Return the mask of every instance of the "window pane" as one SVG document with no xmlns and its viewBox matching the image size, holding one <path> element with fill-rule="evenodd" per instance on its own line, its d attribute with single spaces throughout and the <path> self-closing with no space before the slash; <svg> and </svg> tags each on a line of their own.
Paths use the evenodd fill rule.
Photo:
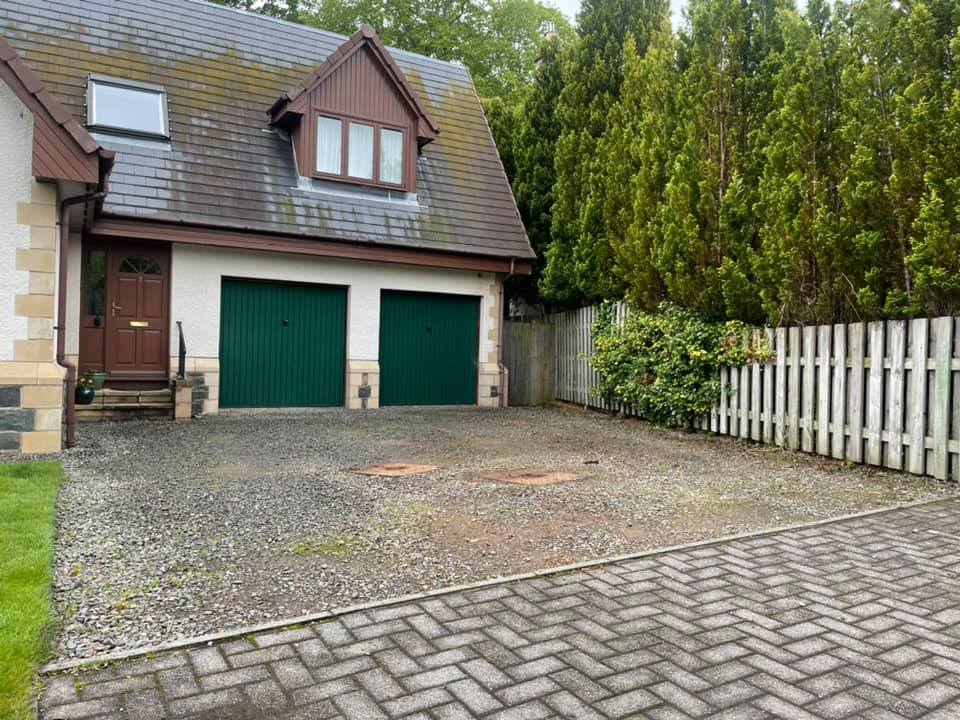
<svg viewBox="0 0 960 720">
<path fill-rule="evenodd" d="M 366 125 L 350 122 L 349 127 L 349 151 L 348 155 L 349 163 L 348 174 L 353 177 L 364 179 L 372 179 L 373 175 L 373 126 Z"/>
<path fill-rule="evenodd" d="M 128 256 L 121 264 L 119 268 L 119 272 L 136 274 L 157 275 L 161 274 L 160 266 L 152 257 L 146 256 Z"/>
<path fill-rule="evenodd" d="M 87 315 L 100 316 L 104 315 L 105 272 L 105 251 L 99 250 L 85 252 L 85 265 L 83 269 L 84 287 L 83 312 Z"/>
<path fill-rule="evenodd" d="M 387 183 L 402 184 L 403 151 L 403 132 L 381 128 L 380 159 L 380 180 Z"/>
<path fill-rule="evenodd" d="M 143 89 L 106 84 L 101 82 L 91 81 L 93 83 L 90 124 L 130 130 L 147 133 L 166 134 L 164 123 L 164 97 L 162 93 Z"/>
<path fill-rule="evenodd" d="M 342 129 L 341 120 L 319 116 L 318 121 L 317 154 L 317 171 L 322 173 L 341 174 L 342 170 Z"/>
</svg>

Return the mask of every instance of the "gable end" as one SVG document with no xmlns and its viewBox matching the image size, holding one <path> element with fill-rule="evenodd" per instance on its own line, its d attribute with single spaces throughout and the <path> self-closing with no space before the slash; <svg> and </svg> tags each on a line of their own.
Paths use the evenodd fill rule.
<svg viewBox="0 0 960 720">
<path fill-rule="evenodd" d="M 109 171 L 114 157 L 113 153 L 102 148 L 67 110 L 53 97 L 40 80 L 20 59 L 15 50 L 0 36 L 0 79 L 8 85 L 34 115 L 34 136 L 32 160 L 32 174 L 39 180 L 99 183 Z"/>
</svg>

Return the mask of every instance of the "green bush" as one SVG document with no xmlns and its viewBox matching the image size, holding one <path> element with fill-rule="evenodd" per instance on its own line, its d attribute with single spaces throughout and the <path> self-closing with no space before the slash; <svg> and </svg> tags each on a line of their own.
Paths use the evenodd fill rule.
<svg viewBox="0 0 960 720">
<path fill-rule="evenodd" d="M 702 417 L 718 402 L 720 390 L 719 369 L 727 365 L 741 365 L 768 352 L 762 344 L 745 343 L 746 327 L 737 321 L 723 323 L 709 322 L 676 305 L 663 303 L 656 314 L 631 309 L 622 322 L 615 322 L 612 305 L 604 305 L 593 330 L 595 350 L 590 362 L 603 378 L 596 392 L 601 398 L 631 405 L 641 418 L 675 427 L 690 427 L 695 419 Z"/>
</svg>

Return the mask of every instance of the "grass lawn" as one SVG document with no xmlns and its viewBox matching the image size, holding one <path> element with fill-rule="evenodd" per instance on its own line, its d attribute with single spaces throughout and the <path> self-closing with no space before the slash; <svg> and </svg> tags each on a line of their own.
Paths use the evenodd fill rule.
<svg viewBox="0 0 960 720">
<path fill-rule="evenodd" d="M 38 463 L 0 464 L 0 718 L 19 720 L 31 717 L 29 709 L 32 682 L 37 666 L 45 657 L 47 645 L 46 633 L 52 616 L 50 599 L 53 547 L 55 499 L 62 476 L 58 463 Z"/>
</svg>

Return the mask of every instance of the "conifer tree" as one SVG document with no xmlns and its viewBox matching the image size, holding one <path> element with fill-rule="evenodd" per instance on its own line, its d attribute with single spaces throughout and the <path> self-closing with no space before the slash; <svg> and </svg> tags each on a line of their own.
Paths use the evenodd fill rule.
<svg viewBox="0 0 960 720">
<path fill-rule="evenodd" d="M 678 110 L 683 119 L 678 140 L 683 149 L 669 181 L 673 203 L 683 200 L 688 215 L 678 215 L 676 206 L 664 214 L 664 276 L 669 292 L 682 292 L 684 304 L 713 318 L 728 314 L 723 285 L 725 280 L 735 287 L 747 280 L 742 270 L 753 237 L 751 221 L 752 185 L 744 175 L 749 167 L 748 141 L 754 116 L 763 114 L 764 102 L 747 94 L 750 67 L 761 64 L 763 57 L 752 57 L 749 33 L 753 5 L 736 0 L 692 0 L 688 9 L 690 31 L 682 37 L 684 66 L 680 81 Z"/>
<path fill-rule="evenodd" d="M 845 148 L 838 138 L 837 126 L 840 101 L 838 93 L 842 36 L 828 7 L 821 0 L 814 0 L 808 7 L 805 19 L 793 13 L 785 14 L 784 28 L 785 46 L 774 88 L 774 111 L 770 113 L 760 141 L 763 147 L 764 167 L 759 182 L 757 212 L 760 224 L 761 247 L 753 263 L 765 317 L 773 323 L 815 323 L 856 317 L 855 268 L 851 267 L 851 249 L 838 227 L 838 184 L 845 165 Z"/>
<path fill-rule="evenodd" d="M 934 0 L 928 5 L 914 4 L 903 22 L 904 30 L 900 35 L 909 82 L 898 105 L 899 120 L 904 135 L 914 151 L 913 173 L 905 174 L 907 183 L 896 178 L 895 188 L 901 191 L 906 184 L 915 184 L 918 195 L 916 216 L 912 223 L 909 240 L 910 251 L 905 261 L 914 283 L 908 309 L 911 314 L 955 314 L 960 307 L 960 218 L 958 214 L 960 183 L 960 80 L 956 76 L 955 58 L 960 46 L 957 36 L 959 8 L 952 2 Z"/>
<path fill-rule="evenodd" d="M 658 270 L 658 260 L 661 210 L 673 153 L 677 74 L 675 64 L 675 44 L 669 21 L 664 18 L 661 28 L 652 34 L 647 52 L 641 57 L 632 36 L 628 36 L 624 51 L 624 81 L 622 97 L 612 111 L 610 124 L 599 145 L 598 155 L 605 169 L 601 196 L 590 199 L 602 208 L 605 236 L 613 251 L 613 270 L 625 285 L 630 298 L 634 303 L 651 310 L 655 309 L 664 298 L 663 283 Z"/>
<path fill-rule="evenodd" d="M 640 54 L 645 53 L 651 33 L 659 29 L 668 11 L 667 0 L 585 0 L 578 22 L 578 38 L 569 59 L 564 65 L 564 84 L 557 110 L 562 130 L 557 146 L 555 165 L 557 174 L 551 243 L 547 251 L 547 263 L 540 287 L 548 298 L 564 302 L 596 298 L 612 292 L 617 283 L 611 268 L 611 248 L 604 235 L 602 210 L 588 200 L 602 184 L 602 165 L 597 158 L 597 146 L 608 125 L 610 112 L 620 97 L 623 75 L 623 47 L 628 34 L 633 34 Z"/>
<path fill-rule="evenodd" d="M 531 278 L 514 281 L 514 291 L 529 301 L 537 298 L 537 285 L 544 260 L 544 252 L 550 242 L 555 176 L 554 162 L 557 142 L 560 134 L 560 126 L 556 108 L 563 86 L 561 68 L 563 45 L 560 37 L 543 41 L 539 54 L 533 84 L 521 107 L 513 141 L 514 159 L 516 169 L 513 188 L 519 211 L 532 246 L 538 255 L 538 263 Z"/>
</svg>

